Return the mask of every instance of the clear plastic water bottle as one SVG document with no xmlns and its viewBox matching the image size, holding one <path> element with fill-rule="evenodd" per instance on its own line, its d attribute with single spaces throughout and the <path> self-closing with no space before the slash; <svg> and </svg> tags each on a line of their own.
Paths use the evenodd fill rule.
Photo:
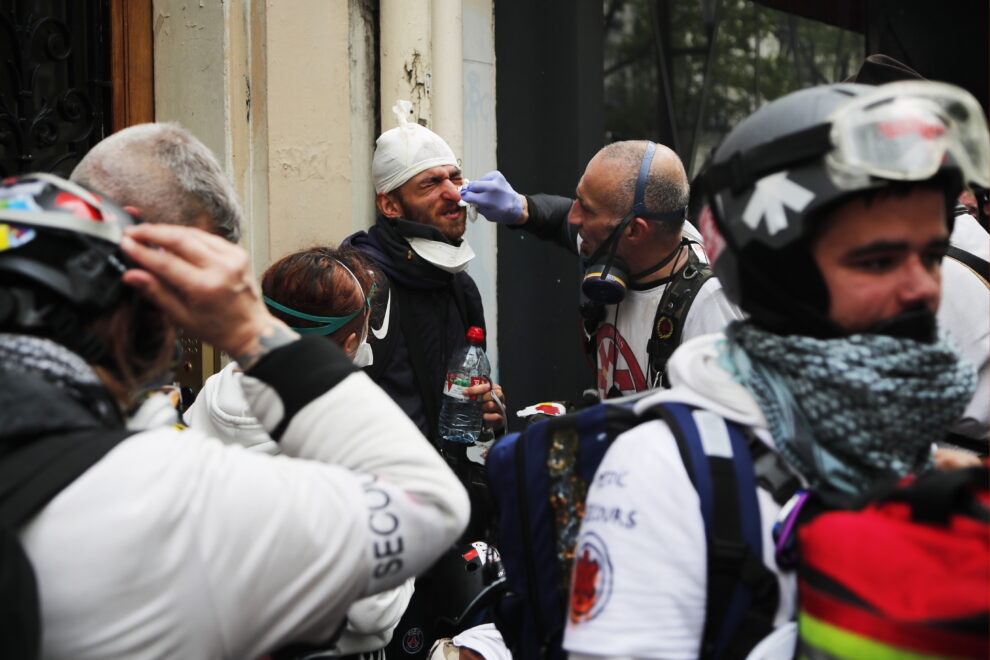
<svg viewBox="0 0 990 660">
<path fill-rule="evenodd" d="M 465 388 L 490 381 L 490 365 L 482 346 L 485 337 L 483 328 L 472 326 L 466 331 L 467 345 L 453 355 L 448 366 L 447 376 L 444 384 L 439 424 L 439 434 L 445 442 L 470 444 L 478 440 L 482 426 L 482 394 L 470 398 L 462 393 Z"/>
</svg>

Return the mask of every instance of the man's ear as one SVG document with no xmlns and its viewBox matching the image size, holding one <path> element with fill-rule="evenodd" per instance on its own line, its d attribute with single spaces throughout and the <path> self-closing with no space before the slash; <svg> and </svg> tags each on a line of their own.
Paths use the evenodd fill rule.
<svg viewBox="0 0 990 660">
<path fill-rule="evenodd" d="M 635 217 L 626 228 L 627 240 L 633 243 L 637 243 L 642 241 L 649 236 L 650 230 L 649 221 L 646 220 L 640 217 Z"/>
<path fill-rule="evenodd" d="M 383 216 L 390 218 L 403 217 L 404 213 L 404 209 L 398 199 L 390 193 L 378 193 L 376 196 L 376 206 Z"/>
</svg>

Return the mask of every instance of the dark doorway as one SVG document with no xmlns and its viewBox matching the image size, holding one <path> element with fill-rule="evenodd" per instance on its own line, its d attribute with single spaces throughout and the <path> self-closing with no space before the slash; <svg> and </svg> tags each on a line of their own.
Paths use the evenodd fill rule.
<svg viewBox="0 0 990 660">
<path fill-rule="evenodd" d="M 497 88 L 498 164 L 505 175 L 518 192 L 571 195 L 588 161 L 604 143 L 602 67 L 602 5 L 600 1 L 553 0 L 541 2 L 495 2 Z M 499 228 L 498 323 L 501 379 L 509 400 L 509 425 L 516 424 L 514 410 L 545 400 L 572 400 L 593 383 L 591 370 L 580 346 L 578 303 L 579 272 L 577 258 L 564 250 L 522 233 Z"/>
</svg>

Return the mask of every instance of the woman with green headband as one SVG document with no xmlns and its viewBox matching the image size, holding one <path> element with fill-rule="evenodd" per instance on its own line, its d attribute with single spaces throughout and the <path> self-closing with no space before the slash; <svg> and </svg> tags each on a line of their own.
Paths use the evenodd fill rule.
<svg viewBox="0 0 990 660">
<path fill-rule="evenodd" d="M 262 293 L 271 313 L 299 333 L 324 335 L 338 345 L 359 366 L 370 364 L 371 351 L 366 341 L 370 309 L 374 295 L 376 271 L 358 251 L 348 248 L 315 247 L 285 256 L 267 269 L 262 278 Z M 241 371 L 233 363 L 208 379 L 196 400 L 183 417 L 190 427 L 206 431 L 230 444 L 240 444 L 253 451 L 279 453 L 278 445 L 268 435 L 249 407 L 240 387 Z M 335 645 L 339 653 L 348 654 L 380 653 L 409 602 L 413 591 L 412 579 L 399 587 L 356 602 L 348 610 L 346 627 Z"/>
<path fill-rule="evenodd" d="M 370 364 L 371 352 L 366 342 L 369 315 L 376 274 L 373 266 L 358 252 L 350 248 L 315 247 L 286 256 L 267 269 L 262 278 L 262 289 L 265 301 L 273 315 L 301 334 L 315 334 L 328 336 L 344 350 L 361 368 Z"/>
</svg>

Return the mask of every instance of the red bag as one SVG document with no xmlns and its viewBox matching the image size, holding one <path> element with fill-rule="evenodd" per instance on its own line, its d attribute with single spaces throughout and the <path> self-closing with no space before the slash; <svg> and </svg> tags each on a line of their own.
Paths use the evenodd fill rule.
<svg viewBox="0 0 990 660">
<path fill-rule="evenodd" d="M 799 656 L 822 659 L 897 658 L 990 658 L 990 544 L 988 470 L 985 466 L 931 473 L 882 495 L 860 510 L 824 513 L 799 529 Z"/>
</svg>

